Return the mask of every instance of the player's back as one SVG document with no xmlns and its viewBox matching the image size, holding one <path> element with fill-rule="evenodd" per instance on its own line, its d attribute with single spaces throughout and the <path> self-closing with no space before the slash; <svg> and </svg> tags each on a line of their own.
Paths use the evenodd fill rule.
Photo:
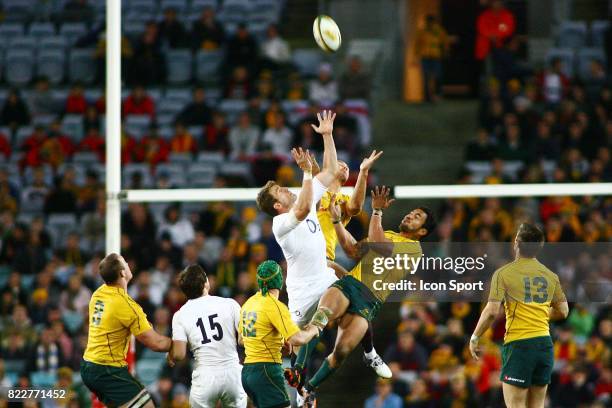
<svg viewBox="0 0 612 408">
<path fill-rule="evenodd" d="M 216 368 L 225 366 L 238 365 L 239 361 L 237 350 L 237 332 L 240 308 L 237 302 L 232 299 L 208 295 L 188 300 L 175 314 L 173 318 L 173 333 L 185 333 L 187 338 L 183 339 L 174 336 L 175 340 L 187 341 L 195 359 L 195 369 L 204 367 L 209 368 Z"/>
<path fill-rule="evenodd" d="M 550 332 L 549 327 L 550 309 L 551 303 L 565 300 L 558 276 L 534 258 L 519 258 L 497 270 L 492 278 L 490 300 L 503 300 L 506 317 L 506 331 L 504 342 L 508 343 L 512 341 L 544 336 L 548 336 Z"/>
<path fill-rule="evenodd" d="M 141 307 L 121 288 L 115 286 L 101 285 L 92 295 L 89 306 L 89 327 L 87 347 L 84 354 L 84 359 L 94 363 L 119 367 L 127 365 L 125 360 L 129 344 L 130 334 L 138 335 L 150 329 L 151 327 Z"/>
</svg>

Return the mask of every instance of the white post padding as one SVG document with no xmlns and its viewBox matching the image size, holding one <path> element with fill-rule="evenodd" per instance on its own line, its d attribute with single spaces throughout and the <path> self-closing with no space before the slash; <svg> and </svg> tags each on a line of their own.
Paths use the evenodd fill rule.
<svg viewBox="0 0 612 408">
<path fill-rule="evenodd" d="M 106 253 L 114 252 L 119 253 L 120 247 L 121 225 L 120 227 L 121 212 L 119 196 L 121 189 L 121 0 L 106 0 L 106 7 Z"/>
</svg>

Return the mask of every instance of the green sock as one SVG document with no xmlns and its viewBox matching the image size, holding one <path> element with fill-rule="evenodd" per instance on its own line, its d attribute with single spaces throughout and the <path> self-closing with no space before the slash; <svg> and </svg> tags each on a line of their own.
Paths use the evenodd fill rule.
<svg viewBox="0 0 612 408">
<path fill-rule="evenodd" d="M 308 389 L 314 389 L 316 388 L 329 377 L 334 374 L 337 369 L 330 366 L 327 358 L 326 358 L 319 369 L 311 379 L 308 383 Z"/>
<path fill-rule="evenodd" d="M 313 338 L 310 342 L 304 345 L 299 349 L 296 361 L 294 367 L 301 371 L 303 370 L 313 351 L 316 347 L 320 340 L 318 336 Z"/>
</svg>

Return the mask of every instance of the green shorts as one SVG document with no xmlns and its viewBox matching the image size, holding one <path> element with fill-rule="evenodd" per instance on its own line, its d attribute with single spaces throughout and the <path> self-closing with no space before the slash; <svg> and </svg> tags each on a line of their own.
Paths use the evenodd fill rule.
<svg viewBox="0 0 612 408">
<path fill-rule="evenodd" d="M 545 336 L 521 340 L 517 340 L 503 345 L 502 350 L 502 367 L 500 380 L 506 383 L 520 387 L 526 388 L 532 385 L 542 386 L 550 383 L 554 360 L 553 345 L 552 340 L 550 336 Z"/>
<path fill-rule="evenodd" d="M 350 275 L 346 275 L 330 286 L 340 289 L 350 302 L 347 312 L 350 313 L 359 315 L 365 318 L 366 320 L 371 321 L 375 318 L 382 304 L 382 303 L 372 292 L 367 286 Z"/>
<path fill-rule="evenodd" d="M 143 385 L 130 374 L 127 367 L 117 367 L 97 364 L 82 360 L 80 371 L 83 383 L 97 396 L 100 401 L 110 408 L 119 406 L 130 401 L 142 392 L 143 394 L 134 407 L 144 406 L 151 398 Z"/>
<path fill-rule="evenodd" d="M 285 381 L 281 364 L 275 363 L 244 363 L 242 371 L 242 384 L 245 391 L 257 408 L 282 408 L 290 406 L 290 400 L 285 387 Z"/>
</svg>

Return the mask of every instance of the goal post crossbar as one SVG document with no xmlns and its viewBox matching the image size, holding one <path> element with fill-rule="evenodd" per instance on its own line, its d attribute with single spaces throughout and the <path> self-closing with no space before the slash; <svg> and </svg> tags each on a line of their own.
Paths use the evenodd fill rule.
<svg viewBox="0 0 612 408">
<path fill-rule="evenodd" d="M 394 195 L 395 199 L 440 199 L 470 197 L 531 197 L 554 196 L 605 196 L 612 195 L 612 183 L 561 183 L 557 184 L 503 184 L 481 185 L 440 185 L 394 186 Z M 178 202 L 255 201 L 259 188 L 209 188 L 207 189 L 158 189 L 124 190 L 120 195 L 120 199 L 125 202 Z M 341 192 L 350 194 L 353 189 L 344 187 Z M 300 189 L 290 189 L 295 192 Z"/>
</svg>

